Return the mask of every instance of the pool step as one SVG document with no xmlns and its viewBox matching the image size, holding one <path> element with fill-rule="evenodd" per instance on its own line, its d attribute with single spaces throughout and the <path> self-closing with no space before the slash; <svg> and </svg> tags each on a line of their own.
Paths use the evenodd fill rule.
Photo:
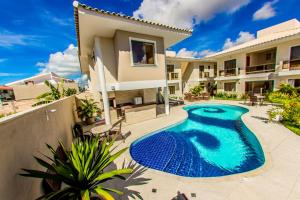
<svg viewBox="0 0 300 200">
<path fill-rule="evenodd" d="M 169 133 L 172 134 L 174 137 L 176 146 L 175 148 L 172 156 L 168 163 L 163 170 L 164 171 L 175 174 L 177 174 L 177 171 L 185 157 L 186 151 L 185 147 L 186 145 L 184 140 L 181 139 L 183 138 L 178 137 L 178 134 L 174 133 Z"/>
<path fill-rule="evenodd" d="M 179 167 L 177 171 L 176 170 L 176 174 L 183 176 L 189 176 L 190 170 L 192 166 L 193 160 L 193 155 L 192 148 L 194 148 L 190 145 L 193 145 L 187 141 L 181 136 L 178 137 L 184 142 L 183 148 L 184 147 L 185 148 L 184 151 L 184 155 Z"/>
</svg>

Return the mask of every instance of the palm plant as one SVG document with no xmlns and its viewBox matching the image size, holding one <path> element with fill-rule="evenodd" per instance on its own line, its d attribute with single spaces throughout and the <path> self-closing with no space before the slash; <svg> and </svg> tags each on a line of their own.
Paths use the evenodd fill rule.
<svg viewBox="0 0 300 200">
<path fill-rule="evenodd" d="M 87 99 L 87 98 L 85 99 L 81 99 L 81 101 L 80 105 L 77 110 L 78 111 L 78 115 L 82 120 L 87 122 L 89 124 L 93 122 L 94 116 L 96 113 L 101 114 L 101 111 L 98 106 L 96 102 L 92 99 Z"/>
<path fill-rule="evenodd" d="M 50 91 L 43 94 L 37 97 L 38 100 L 39 101 L 31 106 L 36 106 L 49 103 L 60 99 L 60 98 L 73 95 L 77 93 L 76 89 L 70 89 L 72 88 L 65 89 L 63 83 L 63 81 L 55 86 L 48 81 L 47 80 L 43 83 L 49 87 Z"/>
<path fill-rule="evenodd" d="M 116 189 L 104 187 L 103 183 L 114 178 L 126 179 L 121 175 L 130 174 L 134 171 L 132 168 L 117 169 L 109 171 L 105 170 L 111 163 L 129 148 L 125 148 L 113 154 L 111 149 L 114 143 L 114 139 L 110 142 L 104 141 L 100 144 L 98 138 L 93 137 L 85 140 L 75 140 L 72 144 L 71 151 L 67 151 L 64 146 L 60 143 L 64 154 L 67 159 L 65 160 L 61 159 L 59 155 L 54 150 L 49 144 L 47 146 L 53 155 L 53 159 L 47 156 L 44 156 L 50 161 L 46 161 L 38 157 L 34 157 L 39 164 L 52 172 L 24 169 L 22 170 L 28 173 L 21 174 L 21 176 L 45 179 L 57 181 L 61 181 L 65 186 L 58 191 L 51 192 L 40 197 L 39 199 L 55 200 L 64 199 L 84 200 L 88 200 L 93 197 L 94 198 L 108 200 L 114 200 L 114 197 L 110 193 L 112 192 L 121 195 L 124 193 Z"/>
</svg>

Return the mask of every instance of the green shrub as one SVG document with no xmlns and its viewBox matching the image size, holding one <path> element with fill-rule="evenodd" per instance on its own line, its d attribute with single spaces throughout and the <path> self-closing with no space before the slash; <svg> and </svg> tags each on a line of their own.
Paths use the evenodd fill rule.
<svg viewBox="0 0 300 200">
<path fill-rule="evenodd" d="M 218 93 L 217 92 L 215 96 L 216 98 L 227 99 L 237 99 L 238 95 L 235 93 L 220 92 L 219 92 Z"/>
<path fill-rule="evenodd" d="M 64 92 L 64 96 L 71 96 L 76 94 L 77 92 L 78 91 L 74 88 L 67 88 Z"/>
<path fill-rule="evenodd" d="M 203 90 L 203 86 L 199 85 L 197 86 L 196 86 L 190 89 L 190 93 L 191 93 L 196 96 L 200 95 Z"/>
<path fill-rule="evenodd" d="M 282 84 L 284 83 L 280 84 L 280 87 L 278 91 L 281 93 L 286 94 L 290 96 L 296 96 L 298 95 L 297 92 L 296 88 L 289 84 Z"/>
</svg>

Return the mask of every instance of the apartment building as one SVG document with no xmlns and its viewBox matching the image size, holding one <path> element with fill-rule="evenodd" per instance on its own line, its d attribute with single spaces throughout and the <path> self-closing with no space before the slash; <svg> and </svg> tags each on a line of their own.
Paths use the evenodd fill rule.
<svg viewBox="0 0 300 200">
<path fill-rule="evenodd" d="M 216 79 L 218 86 L 218 91 L 231 92 L 235 92 L 239 94 L 248 93 L 264 93 L 268 91 L 278 89 L 280 83 L 288 83 L 296 87 L 300 86 L 300 21 L 293 19 L 277 25 L 261 30 L 257 32 L 257 38 L 253 40 L 217 53 L 213 55 L 205 57 L 216 61 L 218 70 Z"/>
<path fill-rule="evenodd" d="M 182 96 L 186 92 L 192 87 L 199 84 L 203 86 L 205 90 L 212 84 L 217 83 L 217 92 L 232 92 L 240 95 L 246 93 L 265 93 L 269 91 L 278 89 L 280 83 L 288 83 L 296 87 L 300 87 L 300 23 L 297 19 L 293 19 L 262 30 L 257 31 L 257 38 L 253 40 L 206 57 L 202 59 L 192 58 L 185 58 L 177 57 L 175 52 L 167 52 L 167 66 L 169 91 L 170 95 Z"/>
</svg>

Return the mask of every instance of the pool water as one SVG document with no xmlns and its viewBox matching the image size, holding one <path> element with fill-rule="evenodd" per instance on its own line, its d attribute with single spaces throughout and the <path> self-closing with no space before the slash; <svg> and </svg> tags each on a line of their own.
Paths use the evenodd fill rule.
<svg viewBox="0 0 300 200">
<path fill-rule="evenodd" d="M 249 110 L 236 106 L 217 104 L 200 104 L 198 105 L 187 106 L 184 108 L 188 113 L 188 118 L 184 121 L 167 128 L 160 130 L 145 136 L 132 143 L 130 149 L 130 153 L 133 159 L 140 164 L 147 167 L 181 176 L 192 177 L 215 177 L 229 175 L 249 171 L 257 168 L 263 165 L 265 160 L 263 151 L 259 142 L 255 136 L 244 124 L 241 120 L 241 116 Z"/>
</svg>

